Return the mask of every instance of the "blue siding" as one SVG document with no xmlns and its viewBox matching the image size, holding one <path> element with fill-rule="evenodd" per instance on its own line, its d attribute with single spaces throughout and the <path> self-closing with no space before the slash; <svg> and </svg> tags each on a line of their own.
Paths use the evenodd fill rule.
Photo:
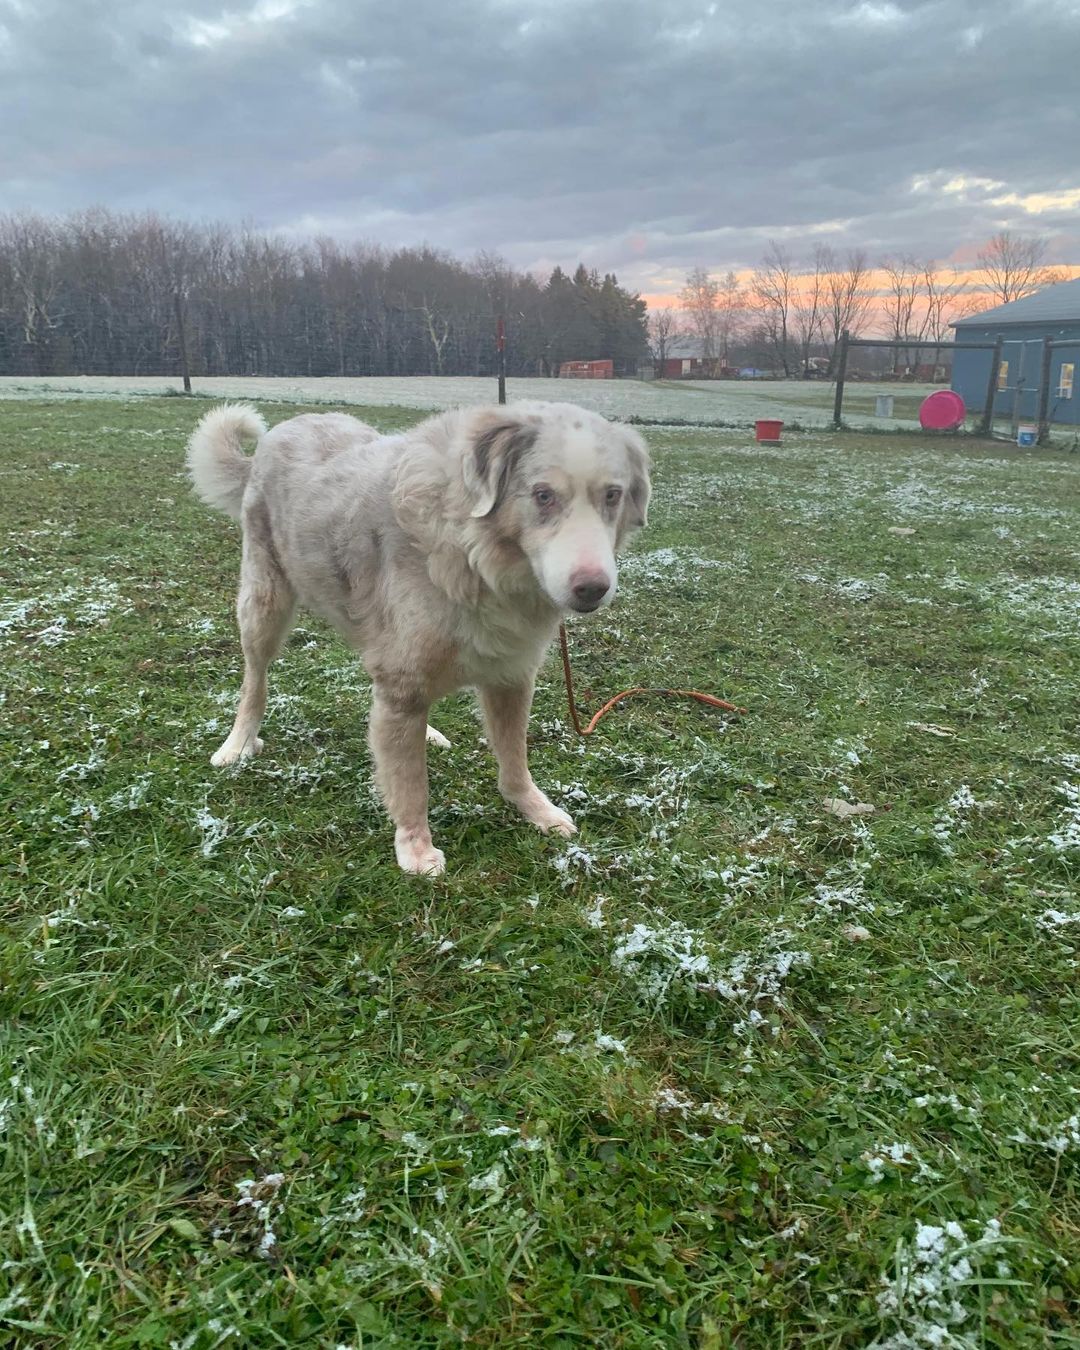
<svg viewBox="0 0 1080 1350">
<path fill-rule="evenodd" d="M 1077 347 L 1054 350 L 1048 413 L 1051 422 L 1080 425 L 1080 323 L 1048 325 L 1044 323 L 1017 324 L 982 327 L 966 323 L 954 330 L 958 342 L 994 342 L 999 333 L 1004 337 L 1002 359 L 1009 363 L 1005 389 L 999 389 L 995 397 L 994 411 L 996 416 L 1011 417 L 1016 407 L 1020 420 L 1036 420 L 1043 339 L 1048 335 L 1055 341 L 1076 341 Z M 983 408 L 992 354 L 988 351 L 958 351 L 953 354 L 952 388 L 963 397 L 969 410 L 977 412 Z M 1058 398 L 1061 370 L 1063 363 L 1073 363 L 1075 378 L 1072 398 Z"/>
</svg>

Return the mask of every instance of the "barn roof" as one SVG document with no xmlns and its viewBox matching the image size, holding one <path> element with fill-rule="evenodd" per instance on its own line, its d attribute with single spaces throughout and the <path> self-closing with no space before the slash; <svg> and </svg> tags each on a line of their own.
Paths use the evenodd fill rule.
<svg viewBox="0 0 1080 1350">
<path fill-rule="evenodd" d="M 668 343 L 666 347 L 666 354 L 668 358 L 701 358 L 704 344 L 701 339 L 694 335 L 683 334 L 678 336 Z"/>
<path fill-rule="evenodd" d="M 970 315 L 953 323 L 952 327 L 1007 325 L 1013 323 L 1027 323 L 1080 321 L 1080 278 L 1049 286 L 1029 296 Z"/>
</svg>

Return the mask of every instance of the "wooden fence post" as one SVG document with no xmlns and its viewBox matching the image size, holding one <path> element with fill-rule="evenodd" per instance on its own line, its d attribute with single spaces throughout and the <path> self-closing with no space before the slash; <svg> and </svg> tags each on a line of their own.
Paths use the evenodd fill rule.
<svg viewBox="0 0 1080 1350">
<path fill-rule="evenodd" d="M 849 346 L 849 330 L 844 330 L 841 335 L 834 402 L 833 420 L 832 425 L 833 429 L 840 430 L 842 423 L 842 406 Z"/>
<path fill-rule="evenodd" d="M 183 384 L 185 394 L 192 394 L 191 383 L 189 370 L 186 338 L 181 296 L 179 291 L 174 291 L 174 307 L 177 325 L 178 342 Z"/>
<path fill-rule="evenodd" d="M 506 403 L 506 373 L 505 350 L 505 325 L 503 316 L 499 316 L 497 320 L 496 339 L 498 379 L 498 403 L 501 405 Z"/>
</svg>

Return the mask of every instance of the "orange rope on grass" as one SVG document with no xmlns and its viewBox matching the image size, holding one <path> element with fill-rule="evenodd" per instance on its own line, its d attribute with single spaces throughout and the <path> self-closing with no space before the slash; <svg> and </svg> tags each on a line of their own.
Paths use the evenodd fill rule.
<svg viewBox="0 0 1080 1350">
<path fill-rule="evenodd" d="M 565 625 L 560 625 L 559 638 L 570 716 L 576 732 L 583 736 L 593 733 L 601 719 L 619 702 L 633 696 L 645 694 L 654 694 L 675 697 L 690 697 L 710 706 L 726 711 L 745 714 L 747 710 L 710 694 L 688 689 L 653 688 L 637 687 L 621 691 L 605 703 L 593 716 L 587 726 L 582 725 L 575 701 Z"/>
</svg>

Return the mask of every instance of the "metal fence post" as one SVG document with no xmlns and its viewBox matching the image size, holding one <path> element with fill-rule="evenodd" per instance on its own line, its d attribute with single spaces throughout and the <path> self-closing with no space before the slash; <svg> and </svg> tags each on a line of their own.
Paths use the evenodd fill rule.
<svg viewBox="0 0 1080 1350">
<path fill-rule="evenodd" d="M 1044 445 L 1048 442 L 1050 428 L 1048 416 L 1053 349 L 1051 336 L 1045 336 L 1043 342 L 1037 409 L 1037 444 Z"/>
<path fill-rule="evenodd" d="M 999 376 L 1004 336 L 998 333 L 991 358 L 990 369 L 983 415 L 979 427 L 980 434 L 991 435 L 993 428 L 994 404 Z"/>
</svg>

